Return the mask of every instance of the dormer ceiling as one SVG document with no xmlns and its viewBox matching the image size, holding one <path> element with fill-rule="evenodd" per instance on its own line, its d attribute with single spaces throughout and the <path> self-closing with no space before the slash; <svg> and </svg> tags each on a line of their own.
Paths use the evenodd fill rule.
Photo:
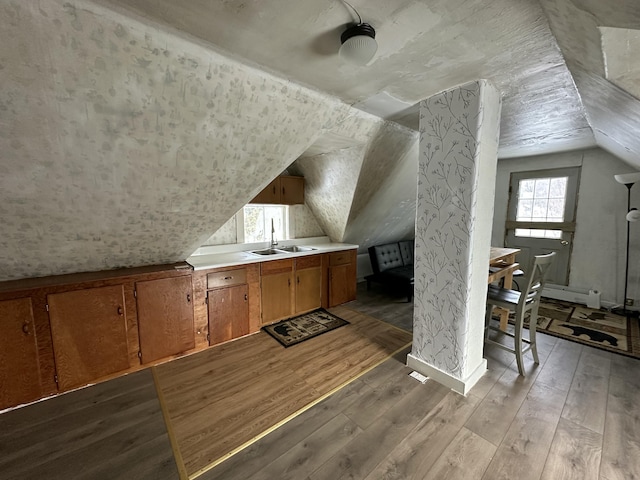
<svg viewBox="0 0 640 480">
<path fill-rule="evenodd" d="M 247 0 L 206 2 L 194 0 L 101 0 L 198 38 L 220 50 L 292 81 L 327 93 L 368 112 L 414 129 L 418 128 L 417 102 L 450 87 L 480 78 L 490 79 L 503 94 L 500 152 L 502 158 L 546 153 L 599 145 L 640 168 L 640 102 L 629 85 L 633 80 L 620 78 L 619 69 L 637 73 L 640 59 L 624 53 L 625 40 L 638 42 L 636 30 L 640 29 L 640 4 L 635 0 L 551 0 L 531 1 L 505 0 L 401 0 L 394 2 L 374 0 L 352 2 L 364 20 L 376 28 L 379 49 L 369 66 L 361 67 L 343 63 L 338 56 L 341 31 L 355 19 L 351 10 L 340 0 L 268 1 Z M 604 60 L 610 49 L 618 52 L 615 57 L 617 77 L 608 76 Z M 626 29 L 627 33 L 612 33 L 611 29 Z"/>
</svg>

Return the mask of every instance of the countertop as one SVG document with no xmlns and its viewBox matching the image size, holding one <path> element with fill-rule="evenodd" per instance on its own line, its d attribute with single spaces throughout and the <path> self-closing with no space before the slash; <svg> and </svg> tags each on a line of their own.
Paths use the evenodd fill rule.
<svg viewBox="0 0 640 480">
<path fill-rule="evenodd" d="M 229 249 L 234 251 L 224 251 L 216 252 L 214 247 L 207 250 L 203 248 L 202 253 L 194 254 L 185 260 L 192 266 L 195 271 L 214 268 L 234 266 L 238 265 L 306 256 L 311 255 L 346 250 L 357 249 L 358 245 L 342 243 L 335 243 L 321 240 L 321 238 L 314 242 L 315 239 L 303 239 L 282 241 L 273 248 L 277 248 L 280 246 L 297 245 L 314 248 L 314 250 L 301 252 L 288 252 L 280 254 L 266 255 L 261 255 L 250 253 L 253 250 L 258 250 L 269 248 L 267 243 L 262 243 L 257 246 L 246 245 L 230 246 Z M 236 250 L 242 248 L 246 250 Z M 218 250 L 224 250 L 223 247 Z"/>
</svg>

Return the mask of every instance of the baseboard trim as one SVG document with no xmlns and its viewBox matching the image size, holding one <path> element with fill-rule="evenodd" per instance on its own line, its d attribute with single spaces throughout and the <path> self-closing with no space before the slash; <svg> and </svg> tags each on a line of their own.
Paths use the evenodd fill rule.
<svg viewBox="0 0 640 480">
<path fill-rule="evenodd" d="M 461 379 L 454 377 L 447 373 L 427 363 L 421 359 L 409 354 L 407 357 L 407 366 L 449 388 L 456 392 L 466 396 L 471 389 L 484 374 L 487 369 L 487 361 L 483 358 L 477 368 L 465 379 Z"/>
</svg>

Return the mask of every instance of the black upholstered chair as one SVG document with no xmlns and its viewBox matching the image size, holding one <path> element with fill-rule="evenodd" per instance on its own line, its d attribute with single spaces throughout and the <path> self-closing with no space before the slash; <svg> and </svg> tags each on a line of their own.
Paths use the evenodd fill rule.
<svg viewBox="0 0 640 480">
<path fill-rule="evenodd" d="M 525 288 L 520 291 L 505 288 L 495 285 L 489 285 L 487 297 L 487 304 L 485 320 L 485 343 L 494 345 L 515 354 L 519 373 L 524 376 L 523 361 L 523 354 L 531 350 L 535 363 L 539 364 L 536 342 L 536 332 L 539 303 L 546 276 L 556 252 L 543 255 L 535 256 L 531 266 L 523 284 Z M 491 324 L 493 307 L 499 307 L 515 312 L 515 318 L 514 333 L 504 332 Z M 490 331 L 497 331 L 514 339 L 514 349 L 489 337 Z M 529 329 L 529 339 L 523 338 L 523 330 L 524 320 L 526 312 L 530 312 Z"/>
</svg>

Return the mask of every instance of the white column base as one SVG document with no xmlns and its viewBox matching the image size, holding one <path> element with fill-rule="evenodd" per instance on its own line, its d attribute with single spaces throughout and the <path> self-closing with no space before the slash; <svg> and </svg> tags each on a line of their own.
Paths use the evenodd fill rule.
<svg viewBox="0 0 640 480">
<path fill-rule="evenodd" d="M 456 392 L 466 396 L 471 389 L 484 374 L 487 369 L 487 361 L 483 357 L 477 368 L 465 379 L 456 378 L 445 372 L 427 363 L 423 360 L 410 354 L 407 357 L 407 366 L 449 388 Z"/>
</svg>

